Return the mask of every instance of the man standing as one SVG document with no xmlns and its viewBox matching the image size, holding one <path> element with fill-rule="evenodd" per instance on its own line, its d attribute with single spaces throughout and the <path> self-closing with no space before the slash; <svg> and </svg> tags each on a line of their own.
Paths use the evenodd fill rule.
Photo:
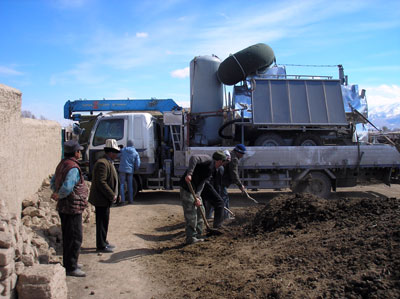
<svg viewBox="0 0 400 299">
<path fill-rule="evenodd" d="M 64 157 L 57 166 L 55 173 L 51 180 L 52 198 L 57 201 L 57 208 L 61 221 L 61 226 L 63 242 L 63 264 L 66 270 L 66 275 L 80 277 L 84 277 L 87 275 L 79 268 L 82 266 L 77 263 L 82 242 L 82 213 L 87 206 L 88 189 L 84 180 L 78 161 L 81 155 L 82 146 L 75 140 L 69 140 L 64 143 Z"/>
<path fill-rule="evenodd" d="M 115 139 L 107 139 L 104 148 L 105 155 L 96 162 L 94 166 L 92 178 L 92 183 L 90 191 L 89 200 L 90 203 L 95 206 L 96 220 L 96 246 L 98 251 L 103 252 L 113 252 L 114 246 L 108 243 L 107 236 L 109 223 L 110 209 L 111 205 L 116 202 L 118 194 L 118 176 L 115 168 L 113 162 L 117 157 L 120 151 L 120 150 Z"/>
<path fill-rule="evenodd" d="M 230 160 L 224 167 L 224 171 L 222 179 L 222 197 L 225 203 L 227 208 L 229 209 L 229 198 L 227 188 L 232 184 L 236 184 L 240 190 L 244 193 L 245 189 L 244 185 L 242 184 L 240 180 L 238 167 L 239 163 L 239 160 L 243 157 L 246 152 L 246 147 L 242 144 L 237 144 L 234 149 L 230 153 Z"/>
<path fill-rule="evenodd" d="M 207 155 L 195 155 L 190 157 L 188 168 L 180 180 L 180 196 L 182 203 L 186 224 L 185 228 L 186 234 L 186 244 L 190 244 L 199 242 L 204 240 L 200 238 L 203 232 L 203 221 L 200 209 L 202 209 L 204 214 L 204 209 L 200 195 L 202 192 L 207 180 L 209 180 L 214 170 L 219 168 L 222 164 L 226 157 L 223 152 L 218 151 L 213 154 L 212 158 Z M 194 198 L 188 187 L 188 183 L 192 184 L 196 197 Z"/>
<path fill-rule="evenodd" d="M 133 202 L 133 192 L 134 194 L 133 185 L 133 175 L 136 169 L 140 168 L 140 159 L 139 155 L 136 150 L 133 146 L 133 141 L 128 139 L 127 143 L 127 147 L 125 147 L 121 150 L 119 170 L 120 184 L 120 190 L 121 200 L 120 204 L 123 205 L 125 204 L 125 183 L 127 179 L 128 185 L 128 193 L 129 197 L 128 200 L 131 205 Z"/>
</svg>

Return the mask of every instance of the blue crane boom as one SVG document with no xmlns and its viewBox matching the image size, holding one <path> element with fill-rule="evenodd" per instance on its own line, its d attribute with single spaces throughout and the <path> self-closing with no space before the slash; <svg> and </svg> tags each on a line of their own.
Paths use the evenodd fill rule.
<svg viewBox="0 0 400 299">
<path fill-rule="evenodd" d="M 181 108 L 174 100 L 170 99 L 136 99 L 132 100 L 128 99 L 122 100 L 107 100 L 87 100 L 67 101 L 64 106 L 64 118 L 79 121 L 81 117 L 81 114 L 72 114 L 75 112 L 90 112 L 90 113 L 102 111 L 158 111 L 162 112 L 176 110 L 180 110 Z"/>
</svg>

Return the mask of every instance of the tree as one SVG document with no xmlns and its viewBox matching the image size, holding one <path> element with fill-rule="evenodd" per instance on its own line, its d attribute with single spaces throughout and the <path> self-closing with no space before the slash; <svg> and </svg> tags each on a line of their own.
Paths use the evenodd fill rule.
<svg viewBox="0 0 400 299">
<path fill-rule="evenodd" d="M 21 113 L 21 117 L 25 118 L 29 118 L 36 119 L 36 116 L 31 112 L 27 110 L 22 110 Z"/>
</svg>

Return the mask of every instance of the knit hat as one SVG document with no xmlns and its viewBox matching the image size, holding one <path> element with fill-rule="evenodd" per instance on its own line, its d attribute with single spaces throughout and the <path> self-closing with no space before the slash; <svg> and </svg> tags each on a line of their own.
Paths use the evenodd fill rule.
<svg viewBox="0 0 400 299">
<path fill-rule="evenodd" d="M 213 159 L 219 161 L 217 160 L 222 160 L 222 161 L 226 160 L 226 156 L 223 151 L 217 151 L 213 153 L 212 157 Z"/>
<path fill-rule="evenodd" d="M 246 147 L 242 144 L 237 144 L 234 149 L 235 151 L 239 153 L 244 154 L 246 153 Z"/>
<path fill-rule="evenodd" d="M 79 143 L 75 140 L 69 140 L 64 143 L 64 151 L 65 153 L 69 153 L 71 154 L 77 152 L 75 151 L 80 151 L 84 149 L 83 147 L 79 145 Z"/>
</svg>

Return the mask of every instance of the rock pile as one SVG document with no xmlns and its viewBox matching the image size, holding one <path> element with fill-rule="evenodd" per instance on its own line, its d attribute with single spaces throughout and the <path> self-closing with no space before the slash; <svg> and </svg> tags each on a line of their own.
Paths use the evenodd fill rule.
<svg viewBox="0 0 400 299">
<path fill-rule="evenodd" d="M 22 211 L 21 216 L 9 213 L 6 205 L 2 199 L 0 199 L 0 292 L 1 298 L 13 298 L 18 276 L 26 272 L 28 267 L 36 266 L 40 264 L 53 264 L 50 268 L 61 262 L 59 257 L 56 254 L 61 252 L 62 241 L 61 226 L 60 220 L 56 208 L 56 202 L 50 198 L 51 194 L 49 179 L 46 179 L 37 193 L 24 200 L 22 204 Z M 94 208 L 91 206 L 84 211 L 83 218 L 84 224 L 92 221 L 94 213 Z M 56 268 L 46 272 L 54 271 L 59 272 Z M 58 287 L 58 283 L 52 283 Z M 64 268 L 60 268 L 64 271 L 65 276 Z"/>
</svg>

